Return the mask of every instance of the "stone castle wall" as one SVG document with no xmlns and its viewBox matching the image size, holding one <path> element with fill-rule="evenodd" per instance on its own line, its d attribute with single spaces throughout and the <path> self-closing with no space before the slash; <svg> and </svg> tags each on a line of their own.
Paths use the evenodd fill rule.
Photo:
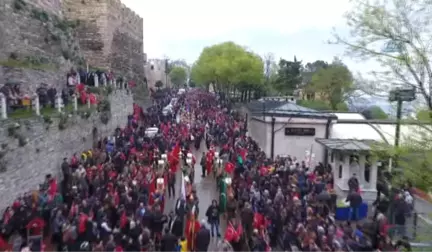
<svg viewBox="0 0 432 252">
<path fill-rule="evenodd" d="M 70 158 L 73 153 L 79 153 L 92 147 L 93 141 L 93 132 L 96 127 L 98 137 L 107 136 L 113 133 L 115 128 L 124 126 L 127 121 L 127 116 L 133 111 L 133 103 L 132 96 L 123 90 L 118 90 L 110 96 L 111 110 L 111 118 L 106 125 L 101 123 L 100 119 L 100 115 L 95 112 L 88 119 L 84 119 L 79 116 L 74 116 L 69 119 L 65 130 L 60 130 L 58 120 L 53 117 L 53 122 L 47 130 L 47 125 L 42 118 L 36 118 L 20 121 L 19 134 L 30 141 L 24 146 L 19 146 L 19 140 L 9 136 L 9 126 L 17 121 L 1 121 L 0 134 L 0 143 L 2 146 L 0 157 L 0 162 L 5 165 L 6 171 L 0 172 L 0 209 L 4 209 L 8 205 L 18 196 L 37 188 L 39 184 L 43 182 L 45 175 L 49 173 L 59 177 L 61 162 L 64 157 Z"/>
<path fill-rule="evenodd" d="M 36 0 L 32 1 L 22 0 L 1 0 L 0 6 L 0 86 L 8 82 L 16 82 L 22 84 L 22 89 L 33 91 L 42 83 L 57 87 L 66 84 L 65 74 L 74 65 L 83 59 L 78 41 L 76 41 L 74 32 L 71 26 L 66 25 L 62 15 L 61 0 Z"/>
<path fill-rule="evenodd" d="M 61 88 L 66 84 L 66 74 L 72 67 L 83 66 L 87 63 L 93 68 L 112 69 L 115 74 L 125 76 L 138 82 L 144 80 L 143 23 L 143 19 L 125 6 L 118 0 L 0 0 L 0 86 L 7 82 L 16 82 L 22 84 L 22 89 L 33 92 L 42 83 Z"/>
<path fill-rule="evenodd" d="M 88 62 L 91 66 L 106 69 L 112 69 L 116 72 L 141 82 L 144 78 L 143 28 L 143 19 L 134 12 L 128 8 L 118 0 L 85 0 L 81 1 L 73 0 L 63 0 L 64 10 L 65 15 L 68 19 L 75 20 L 75 19 L 83 21 L 83 25 L 80 26 L 77 31 L 81 47 Z"/>
</svg>

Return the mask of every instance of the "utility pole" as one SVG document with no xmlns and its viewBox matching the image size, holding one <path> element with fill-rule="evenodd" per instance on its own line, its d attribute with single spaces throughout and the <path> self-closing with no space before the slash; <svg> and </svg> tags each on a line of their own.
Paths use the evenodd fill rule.
<svg viewBox="0 0 432 252">
<path fill-rule="evenodd" d="M 165 59 L 165 80 L 166 78 L 165 82 L 166 80 L 165 84 L 167 88 L 168 86 L 168 59 Z"/>
</svg>

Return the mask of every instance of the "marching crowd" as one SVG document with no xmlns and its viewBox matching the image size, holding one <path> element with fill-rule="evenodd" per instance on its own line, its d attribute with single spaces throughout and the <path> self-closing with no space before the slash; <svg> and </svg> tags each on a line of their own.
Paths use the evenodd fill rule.
<svg viewBox="0 0 432 252">
<path fill-rule="evenodd" d="M 176 92 L 167 90 L 154 101 L 154 105 L 145 111 L 136 105 L 125 127 L 117 128 L 112 136 L 100 140 L 94 148 L 64 159 L 62 167 L 64 178 L 59 184 L 50 174 L 40 188 L 16 200 L 3 214 L 0 246 L 1 250 L 28 251 L 56 250 L 61 251 L 208 251 L 211 236 L 221 238 L 216 251 L 268 251 L 272 249 L 312 251 L 395 251 L 395 247 L 386 234 L 387 219 L 379 210 L 372 223 L 358 224 L 355 220 L 342 223 L 336 221 L 333 215 L 336 205 L 331 168 L 320 164 L 311 168 L 309 163 L 289 156 L 269 159 L 252 138 L 246 136 L 247 124 L 241 116 L 231 110 L 229 101 L 221 96 L 198 90 L 193 90 L 178 96 L 171 115 L 162 113 L 163 108 L 176 96 Z M 213 174 L 221 197 L 204 208 L 207 220 L 197 220 L 200 202 L 193 184 L 195 162 L 202 167 L 202 176 Z M 185 160 L 193 147 L 199 149 L 203 139 L 208 150 L 202 159 L 189 164 Z M 354 179 L 351 195 L 348 200 L 352 209 L 356 209 L 362 200 Z M 181 171 L 186 184 L 184 193 L 175 192 L 176 176 Z M 165 197 L 178 199 L 169 215 L 164 215 Z M 38 233 L 27 232 L 35 219 L 43 229 Z M 145 128 L 159 127 L 160 133 L 148 138 Z M 168 165 L 167 169 L 158 170 L 158 163 L 165 156 Z M 227 227 L 224 233 L 220 231 L 220 224 L 226 221 Z M 39 238 L 38 234 L 49 236 L 49 240 Z M 180 121 L 176 115 L 186 115 Z M 6 244 L 12 238 L 12 247 Z"/>
</svg>

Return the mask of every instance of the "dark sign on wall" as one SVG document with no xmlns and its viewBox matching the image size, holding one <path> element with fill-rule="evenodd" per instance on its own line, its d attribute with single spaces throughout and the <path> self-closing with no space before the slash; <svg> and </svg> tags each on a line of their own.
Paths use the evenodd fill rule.
<svg viewBox="0 0 432 252">
<path fill-rule="evenodd" d="M 288 136 L 315 136 L 315 128 L 299 128 L 287 127 L 289 128 L 285 128 L 285 135 Z"/>
</svg>

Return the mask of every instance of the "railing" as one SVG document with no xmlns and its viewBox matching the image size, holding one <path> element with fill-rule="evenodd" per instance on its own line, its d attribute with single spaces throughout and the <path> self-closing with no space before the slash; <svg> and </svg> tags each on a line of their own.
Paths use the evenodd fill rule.
<svg viewBox="0 0 432 252">
<path fill-rule="evenodd" d="M 407 238 L 412 247 L 413 251 L 432 251 L 432 225 L 419 216 L 422 214 L 415 213 L 410 217 L 406 218 L 406 222 L 405 225 L 391 225 L 388 231 L 388 235 L 392 238 L 393 241 L 398 241 L 396 240 Z"/>
<path fill-rule="evenodd" d="M 9 111 L 7 103 L 7 98 L 4 93 L 0 92 L 0 120 L 5 120 L 10 117 L 15 118 L 20 118 L 22 113 L 23 115 L 22 117 L 34 116 L 33 115 L 39 116 L 43 114 L 48 108 L 41 108 L 41 104 L 39 99 L 39 95 L 35 93 L 31 96 L 26 97 L 21 100 L 23 104 L 20 108 L 15 110 Z M 76 94 L 72 95 L 72 106 L 66 106 L 62 98 L 61 94 L 57 94 L 55 98 L 55 109 L 50 109 L 50 111 L 60 112 L 60 113 L 68 111 L 75 112 L 79 110 L 78 102 L 78 98 Z M 101 79 L 101 87 L 99 84 L 99 79 L 96 74 L 94 81 L 94 88 L 103 88 L 111 86 L 114 89 L 126 89 L 128 92 L 128 86 L 126 81 L 119 82 L 115 80 L 108 80 L 105 78 Z M 90 100 L 89 96 L 86 101 L 86 107 L 90 110 L 92 106 Z M 16 112 L 20 111 L 24 113 Z"/>
</svg>

